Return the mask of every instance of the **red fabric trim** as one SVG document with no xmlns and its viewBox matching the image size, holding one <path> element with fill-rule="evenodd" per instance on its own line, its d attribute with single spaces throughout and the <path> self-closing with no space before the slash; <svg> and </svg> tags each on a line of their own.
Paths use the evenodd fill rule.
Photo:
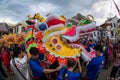
<svg viewBox="0 0 120 80">
<path fill-rule="evenodd" d="M 65 24 L 65 21 L 62 21 L 58 19 L 53 18 L 55 19 L 51 19 L 50 21 L 46 22 L 49 28 L 50 27 L 54 25 L 61 24 Z"/>
</svg>

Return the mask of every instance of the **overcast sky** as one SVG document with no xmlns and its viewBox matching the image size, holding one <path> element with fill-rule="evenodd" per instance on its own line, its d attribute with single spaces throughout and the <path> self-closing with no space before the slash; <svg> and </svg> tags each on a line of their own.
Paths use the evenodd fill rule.
<svg viewBox="0 0 120 80">
<path fill-rule="evenodd" d="M 50 13 L 50 12 L 55 14 L 59 16 L 59 15 L 63 15 L 67 18 L 69 18 L 77 14 L 78 13 L 80 13 L 85 16 L 89 14 L 93 15 L 97 24 L 98 25 L 102 24 L 107 18 L 112 17 L 116 15 L 119 17 L 119 16 L 115 7 L 112 1 L 113 0 L 0 0 L 0 22 L 1 22 L 5 21 L 3 22 L 13 23 L 17 23 L 19 22 L 27 19 L 27 15 L 32 15 L 36 13 L 39 13 L 44 16 L 49 13 Z M 116 0 L 115 1 L 118 5 L 120 9 L 119 3 L 120 5 L 120 0 Z"/>
</svg>

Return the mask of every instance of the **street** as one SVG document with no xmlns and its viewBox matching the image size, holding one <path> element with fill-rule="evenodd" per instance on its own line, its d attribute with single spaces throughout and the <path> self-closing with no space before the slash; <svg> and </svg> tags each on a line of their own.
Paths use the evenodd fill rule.
<svg viewBox="0 0 120 80">
<path fill-rule="evenodd" d="M 106 79 L 110 74 L 112 67 L 110 67 L 106 70 L 107 69 L 102 69 L 102 70 L 99 75 L 97 80 L 106 80 Z M 9 74 L 9 77 L 5 80 L 17 80 L 17 77 L 14 75 L 10 76 Z M 116 77 L 117 77 L 117 76 L 116 75 Z"/>
</svg>

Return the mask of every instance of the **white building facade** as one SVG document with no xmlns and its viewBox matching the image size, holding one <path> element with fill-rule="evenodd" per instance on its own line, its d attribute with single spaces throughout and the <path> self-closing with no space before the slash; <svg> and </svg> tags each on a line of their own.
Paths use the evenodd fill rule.
<svg viewBox="0 0 120 80">
<path fill-rule="evenodd" d="M 118 31 L 118 27 L 120 27 L 120 20 L 115 16 L 115 17 L 109 19 L 104 22 L 106 23 L 104 23 L 98 27 L 99 28 L 92 33 L 94 39 L 103 39 L 101 38 L 107 39 L 108 36 L 109 39 L 113 39 L 117 38 Z M 120 28 L 119 29 L 119 35 L 120 33 Z M 119 20 L 119 22 L 117 21 Z"/>
</svg>

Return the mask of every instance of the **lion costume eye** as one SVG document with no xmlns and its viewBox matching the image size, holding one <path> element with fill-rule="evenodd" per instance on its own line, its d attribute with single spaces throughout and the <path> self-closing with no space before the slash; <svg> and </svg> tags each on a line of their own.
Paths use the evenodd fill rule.
<svg viewBox="0 0 120 80">
<path fill-rule="evenodd" d="M 38 26 L 39 28 L 39 30 L 44 31 L 48 28 L 47 24 L 45 23 L 43 23 Z"/>
</svg>

